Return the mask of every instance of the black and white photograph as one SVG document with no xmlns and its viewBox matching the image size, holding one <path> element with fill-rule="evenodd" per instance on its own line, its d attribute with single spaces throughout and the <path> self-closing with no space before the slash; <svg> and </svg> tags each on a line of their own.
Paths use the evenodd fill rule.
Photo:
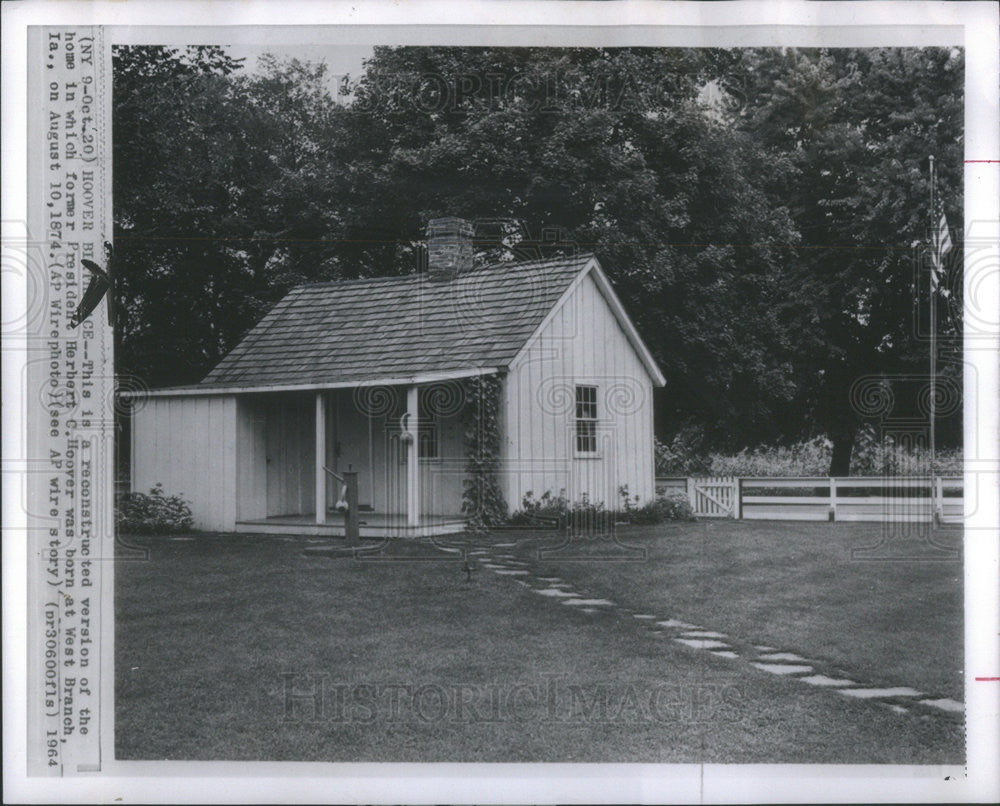
<svg viewBox="0 0 1000 806">
<path fill-rule="evenodd" d="M 370 51 L 241 54 L 220 46 L 114 48 L 116 367 L 130 389 L 119 448 L 118 531 L 149 554 L 116 567 L 116 753 L 125 758 L 405 761 L 963 763 L 961 519 L 961 288 L 963 59 L 962 48 L 774 49 L 373 47 Z M 930 333 L 937 338 L 936 375 L 930 375 Z"/>
<path fill-rule="evenodd" d="M 50 289 L 22 340 L 40 345 L 24 396 L 45 414 L 34 449 L 47 458 L 25 507 L 39 550 L 29 550 L 28 674 L 43 688 L 28 710 L 32 774 L 77 775 L 155 762 L 552 765 L 737 765 L 803 765 L 953 780 L 968 774 L 970 686 L 998 685 L 996 660 L 969 648 L 982 602 L 968 580 L 969 554 L 990 540 L 996 438 L 975 424 L 994 402 L 981 351 L 995 349 L 996 225 L 969 217 L 969 169 L 997 172 L 996 153 L 969 154 L 969 53 L 959 34 L 904 43 L 722 38 L 680 41 L 621 36 L 400 35 L 368 26 L 359 37 L 248 35 L 233 28 L 118 29 L 91 36 L 40 28 L 34 52 L 49 106 L 30 120 L 48 132 L 32 183 L 46 229 L 25 234 L 25 282 Z"/>
</svg>

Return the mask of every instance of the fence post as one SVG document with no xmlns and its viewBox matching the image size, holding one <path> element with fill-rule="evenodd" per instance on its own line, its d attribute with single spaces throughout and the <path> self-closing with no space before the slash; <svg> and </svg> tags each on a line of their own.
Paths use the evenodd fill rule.
<svg viewBox="0 0 1000 806">
<path fill-rule="evenodd" d="M 735 498 L 734 505 L 734 519 L 742 519 L 742 497 L 743 481 L 742 477 L 736 477 L 734 484 L 734 494 Z"/>
<path fill-rule="evenodd" d="M 829 520 L 832 522 L 836 522 L 837 500 L 837 492 L 836 477 L 830 477 L 829 494 L 830 498 L 829 507 Z"/>
<path fill-rule="evenodd" d="M 932 498 L 933 502 L 932 509 L 932 520 L 935 525 L 939 525 L 943 514 L 943 486 L 942 477 L 932 475 Z"/>
<path fill-rule="evenodd" d="M 696 481 L 694 477 L 687 477 L 687 491 L 690 505 L 693 513 L 697 514 L 696 491 L 695 493 Z"/>
</svg>

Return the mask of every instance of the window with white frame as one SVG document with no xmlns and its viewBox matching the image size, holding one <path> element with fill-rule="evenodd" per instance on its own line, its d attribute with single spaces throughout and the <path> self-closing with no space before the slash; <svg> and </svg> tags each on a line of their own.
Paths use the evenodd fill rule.
<svg viewBox="0 0 1000 806">
<path fill-rule="evenodd" d="M 576 454 L 581 455 L 597 455 L 597 387 L 588 385 L 577 385 L 575 389 L 576 417 Z"/>
</svg>

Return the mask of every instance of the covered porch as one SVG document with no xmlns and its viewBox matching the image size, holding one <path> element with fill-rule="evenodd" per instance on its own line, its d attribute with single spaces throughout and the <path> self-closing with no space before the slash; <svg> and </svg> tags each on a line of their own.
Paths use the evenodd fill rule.
<svg viewBox="0 0 1000 806">
<path fill-rule="evenodd" d="M 458 532 L 465 526 L 461 514 L 465 460 L 462 433 L 462 396 L 460 382 L 363 386 L 239 394 L 236 408 L 237 531 L 260 534 L 345 535 L 345 519 L 340 508 L 345 491 L 338 477 L 349 471 L 357 481 L 357 514 L 361 537 L 415 537 Z"/>
</svg>

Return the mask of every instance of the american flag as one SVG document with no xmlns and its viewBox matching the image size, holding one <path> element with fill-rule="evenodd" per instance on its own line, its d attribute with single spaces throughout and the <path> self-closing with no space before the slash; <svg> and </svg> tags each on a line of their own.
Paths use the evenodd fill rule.
<svg viewBox="0 0 1000 806">
<path fill-rule="evenodd" d="M 931 291 L 936 291 L 939 286 L 940 280 L 944 273 L 943 262 L 945 257 L 953 246 L 945 214 L 941 211 L 937 227 L 932 234 L 933 246 L 931 281 Z"/>
</svg>

